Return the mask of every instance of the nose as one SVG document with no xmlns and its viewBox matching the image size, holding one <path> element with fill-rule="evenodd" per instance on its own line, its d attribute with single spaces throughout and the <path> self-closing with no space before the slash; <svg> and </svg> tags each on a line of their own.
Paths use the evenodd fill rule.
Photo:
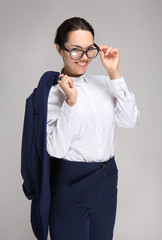
<svg viewBox="0 0 162 240">
<path fill-rule="evenodd" d="M 87 60 L 88 58 L 85 52 L 84 53 L 81 59 L 82 60 Z"/>
</svg>

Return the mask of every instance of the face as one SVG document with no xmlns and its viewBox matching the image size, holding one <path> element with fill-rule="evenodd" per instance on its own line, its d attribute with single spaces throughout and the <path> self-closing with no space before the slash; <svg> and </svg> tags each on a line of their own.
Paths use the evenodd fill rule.
<svg viewBox="0 0 162 240">
<path fill-rule="evenodd" d="M 88 66 L 92 60 L 87 57 L 85 53 L 79 60 L 74 60 L 70 58 L 70 53 L 65 50 L 60 49 L 59 45 L 56 45 L 57 49 L 59 53 L 62 57 L 64 62 L 64 73 L 68 75 L 68 76 L 75 77 L 80 76 L 84 74 Z M 68 50 L 72 50 L 72 49 L 76 48 L 80 50 L 86 50 L 91 47 L 94 47 L 93 42 L 93 36 L 91 32 L 90 31 L 82 30 L 75 30 L 77 31 L 70 32 L 68 36 L 68 40 L 64 45 Z"/>
</svg>

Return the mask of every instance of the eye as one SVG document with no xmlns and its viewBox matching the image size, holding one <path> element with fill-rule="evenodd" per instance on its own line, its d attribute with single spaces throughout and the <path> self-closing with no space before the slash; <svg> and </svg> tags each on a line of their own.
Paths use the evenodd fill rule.
<svg viewBox="0 0 162 240">
<path fill-rule="evenodd" d="M 88 48 L 88 50 L 93 50 L 94 48 L 95 47 L 92 47 Z"/>
<path fill-rule="evenodd" d="M 73 48 L 72 51 L 79 51 L 81 50 L 77 48 Z"/>
</svg>

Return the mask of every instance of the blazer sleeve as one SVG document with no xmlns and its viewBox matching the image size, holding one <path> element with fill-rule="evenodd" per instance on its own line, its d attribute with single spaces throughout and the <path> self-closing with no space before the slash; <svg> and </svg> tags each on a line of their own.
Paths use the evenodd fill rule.
<svg viewBox="0 0 162 240">
<path fill-rule="evenodd" d="M 21 152 L 21 174 L 24 181 L 22 185 L 23 190 L 26 197 L 30 200 L 32 200 L 35 194 L 34 184 L 33 175 L 32 160 L 31 156 L 31 152 L 33 137 L 33 106 L 32 102 L 33 98 L 33 92 L 26 100 L 25 109 L 24 120 L 22 137 Z"/>
</svg>

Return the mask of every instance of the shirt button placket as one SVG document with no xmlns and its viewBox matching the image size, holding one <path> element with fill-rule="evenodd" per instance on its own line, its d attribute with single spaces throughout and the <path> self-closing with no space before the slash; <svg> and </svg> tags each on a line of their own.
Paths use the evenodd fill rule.
<svg viewBox="0 0 162 240">
<path fill-rule="evenodd" d="M 101 162 L 102 156 L 102 142 L 101 133 L 99 121 L 97 114 L 96 117 L 96 130 L 97 138 L 98 152 L 98 158 Z"/>
<path fill-rule="evenodd" d="M 102 140 L 101 135 L 100 124 L 97 114 L 97 110 L 95 106 L 91 100 L 88 90 L 87 88 L 86 90 L 90 103 L 91 104 L 94 115 L 95 120 L 96 124 L 96 136 L 97 140 L 96 138 L 97 143 L 97 147 L 98 151 L 97 150 L 98 154 L 98 160 L 101 161 L 102 161 Z"/>
</svg>

